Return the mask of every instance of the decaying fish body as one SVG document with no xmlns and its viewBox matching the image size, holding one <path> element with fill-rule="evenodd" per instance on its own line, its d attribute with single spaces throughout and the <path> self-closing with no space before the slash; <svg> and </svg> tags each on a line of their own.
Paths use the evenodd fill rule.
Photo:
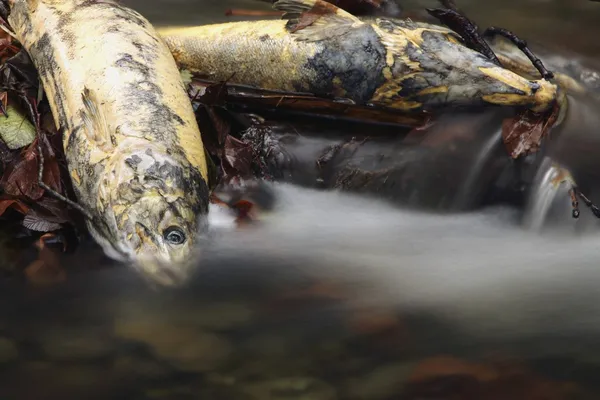
<svg viewBox="0 0 600 400">
<path fill-rule="evenodd" d="M 493 104 L 503 106 L 522 106 L 537 112 L 549 110 L 557 97 L 557 86 L 545 80 L 529 80 L 494 63 L 481 54 L 462 45 L 457 34 L 444 27 L 407 20 L 374 19 L 362 20 L 322 0 L 280 0 L 274 5 L 278 9 L 287 12 L 288 21 L 278 20 L 239 22 L 182 28 L 166 28 L 158 30 L 172 52 L 179 66 L 203 77 L 272 90 L 295 92 L 307 92 L 324 97 L 349 99 L 358 104 L 387 107 L 406 112 L 428 111 L 451 106 L 471 108 Z"/>
<path fill-rule="evenodd" d="M 197 235 L 208 208 L 207 167 L 201 137 L 190 102 L 175 62 L 169 50 L 146 19 L 134 11 L 109 1 L 93 0 L 11 0 L 9 22 L 17 37 L 29 54 L 37 69 L 57 126 L 64 134 L 63 144 L 74 189 L 79 202 L 93 217 L 87 222 L 90 232 L 110 257 L 130 261 L 146 275 L 167 284 L 181 272 L 193 251 Z"/>
</svg>

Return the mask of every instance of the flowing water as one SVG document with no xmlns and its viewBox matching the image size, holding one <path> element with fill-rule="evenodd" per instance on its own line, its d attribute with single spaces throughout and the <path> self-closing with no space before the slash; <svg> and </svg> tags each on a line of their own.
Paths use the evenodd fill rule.
<svg viewBox="0 0 600 400">
<path fill-rule="evenodd" d="M 533 187 L 521 208 L 498 205 L 474 208 L 468 199 L 484 185 L 479 177 L 493 167 L 484 159 L 494 157 L 498 136 L 497 127 L 488 127 L 468 155 L 452 159 L 452 168 L 441 169 L 434 161 L 421 164 L 427 184 L 416 188 L 418 199 L 430 199 L 430 209 L 451 208 L 448 204 L 468 204 L 471 211 L 458 213 L 408 210 L 377 198 L 275 184 L 276 203 L 257 226 L 217 231 L 205 242 L 201 266 L 188 288 L 175 291 L 154 291 L 126 268 L 110 268 L 71 274 L 64 284 L 39 289 L 13 280 L 0 283 L 0 399 L 195 399 L 302 400 L 366 399 L 597 399 L 600 393 L 600 303 L 597 222 L 585 208 L 577 221 L 570 219 L 570 201 L 565 188 L 555 191 L 550 184 L 551 162 L 543 161 L 529 172 Z M 459 2 L 481 24 L 503 25 L 545 45 L 592 59 L 600 54 L 600 46 L 594 39 L 600 32 L 600 4 L 582 1 L 521 1 Z M 600 118 L 595 100 L 572 98 L 568 117 L 559 134 L 544 150 L 544 157 L 567 166 L 592 198 L 600 198 L 597 181 Z M 160 25 L 223 22 L 225 8 L 256 8 L 254 0 L 225 1 L 193 0 L 125 1 Z M 60 260 L 67 265 L 111 265 L 92 244 L 85 244 L 75 253 Z"/>
</svg>

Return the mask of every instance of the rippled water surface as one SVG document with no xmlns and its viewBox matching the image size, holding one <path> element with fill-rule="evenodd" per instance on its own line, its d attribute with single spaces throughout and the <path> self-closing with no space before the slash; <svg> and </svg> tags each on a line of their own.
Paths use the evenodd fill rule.
<svg viewBox="0 0 600 400">
<path fill-rule="evenodd" d="M 0 283 L 0 399 L 207 399 L 242 400 L 533 399 L 597 399 L 600 395 L 600 303 L 597 223 L 585 208 L 579 221 L 570 220 L 570 200 L 562 191 L 546 205 L 543 201 L 517 209 L 498 205 L 455 214 L 408 210 L 370 197 L 275 185 L 277 206 L 255 226 L 215 236 L 206 243 L 201 268 L 190 286 L 180 291 L 153 291 L 128 269 L 112 268 L 70 275 L 64 284 L 44 289 L 10 281 Z M 586 1 L 457 1 L 481 25 L 502 25 L 538 42 L 567 60 L 573 53 L 594 63 L 600 53 L 600 4 Z M 573 99 L 562 133 L 551 141 L 546 154 L 568 166 L 592 196 L 600 196 L 597 185 L 599 107 L 590 99 Z M 266 8 L 256 1 L 124 0 L 159 25 L 194 24 L 228 21 L 223 12 L 229 8 Z M 443 181 L 458 182 L 444 197 L 476 189 L 466 182 L 480 169 L 491 168 L 470 157 L 457 158 L 451 169 L 439 170 L 425 163 L 422 168 Z M 61 261 L 67 264 L 110 264 L 94 246 L 84 247 Z M 532 178 L 540 199 L 547 192 L 542 171 Z M 543 221 L 547 229 L 540 232 L 525 229 L 524 223 L 533 220 Z M 432 184 L 421 190 L 441 196 Z M 494 129 L 480 132 L 483 138 L 494 137 Z M 416 7 L 416 1 L 406 1 L 406 7 Z M 478 146 L 487 149 L 486 138 Z"/>
</svg>

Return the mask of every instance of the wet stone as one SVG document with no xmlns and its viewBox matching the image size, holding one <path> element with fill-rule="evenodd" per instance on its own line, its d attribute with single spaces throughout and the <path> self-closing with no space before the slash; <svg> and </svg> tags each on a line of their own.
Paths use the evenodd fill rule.
<svg viewBox="0 0 600 400">
<path fill-rule="evenodd" d="M 250 396 L 254 400 L 335 400 L 338 398 L 335 389 L 330 385 L 317 379 L 309 377 L 289 377 L 287 378 L 274 379 L 248 384 L 243 387 L 243 392 Z"/>
<path fill-rule="evenodd" d="M 256 313 L 251 306 L 243 302 L 220 302 L 208 304 L 198 304 L 197 302 L 180 299 L 161 299 L 161 303 L 133 301 L 121 304 L 120 317 L 125 319 L 142 320 L 156 324 L 174 324 L 180 326 L 187 326 L 209 330 L 227 330 L 239 327 L 250 322 Z"/>
<path fill-rule="evenodd" d="M 8 338 L 0 337 L 0 364 L 10 362 L 16 360 L 19 356 L 19 352 L 16 343 L 9 339 Z"/>
<path fill-rule="evenodd" d="M 355 377 L 347 381 L 344 392 L 346 398 L 357 400 L 366 400 L 387 399 L 399 395 L 410 373 L 415 365 L 411 363 L 395 363 L 378 367 L 364 375 Z"/>
<path fill-rule="evenodd" d="M 108 335 L 91 328 L 80 329 L 72 328 L 67 329 L 53 329 L 43 331 L 43 335 L 39 340 L 43 351 L 49 358 L 57 360 L 92 359 L 96 359 L 110 356 L 116 349 L 116 344 Z"/>
<path fill-rule="evenodd" d="M 155 318 L 141 319 L 120 319 L 115 322 L 115 333 L 118 337 L 139 342 L 145 344 L 154 356 L 169 363 L 173 367 L 181 370 L 193 372 L 202 372 L 216 369 L 226 361 L 233 351 L 231 344 L 223 337 L 213 333 L 206 332 L 188 327 L 161 323 Z"/>
<path fill-rule="evenodd" d="M 183 310 L 175 318 L 181 318 L 178 322 L 184 323 L 188 322 L 193 325 L 211 330 L 223 330 L 232 329 L 243 325 L 251 321 L 255 314 L 254 310 L 247 304 L 236 302 L 225 302 L 193 307 L 188 310 Z"/>
<path fill-rule="evenodd" d="M 156 379 L 168 376 L 172 372 L 169 368 L 156 361 L 133 356 L 119 356 L 114 360 L 113 369 L 115 375 L 125 379 Z"/>
</svg>

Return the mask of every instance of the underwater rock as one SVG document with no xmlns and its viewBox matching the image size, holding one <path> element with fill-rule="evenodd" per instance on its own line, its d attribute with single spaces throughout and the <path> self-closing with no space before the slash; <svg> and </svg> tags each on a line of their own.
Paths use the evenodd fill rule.
<svg viewBox="0 0 600 400">
<path fill-rule="evenodd" d="M 7 363 L 18 359 L 19 353 L 16 343 L 9 339 L 8 338 L 0 337 L 0 363 Z"/>
<path fill-rule="evenodd" d="M 394 363 L 381 366 L 373 370 L 362 376 L 354 377 L 347 382 L 345 386 L 345 396 L 352 399 L 361 400 L 384 399 L 391 398 L 399 394 L 414 366 L 412 363 Z"/>
<path fill-rule="evenodd" d="M 92 328 L 72 328 L 66 329 L 57 328 L 53 329 L 44 330 L 43 335 L 39 340 L 43 351 L 49 358 L 59 360 L 88 359 L 95 359 L 109 356 L 115 349 L 115 343 L 109 336 Z"/>
<path fill-rule="evenodd" d="M 335 389 L 327 383 L 311 377 L 290 377 L 268 380 L 249 384 L 244 387 L 243 391 L 254 399 L 259 400 L 334 400 L 338 398 Z"/>
</svg>

